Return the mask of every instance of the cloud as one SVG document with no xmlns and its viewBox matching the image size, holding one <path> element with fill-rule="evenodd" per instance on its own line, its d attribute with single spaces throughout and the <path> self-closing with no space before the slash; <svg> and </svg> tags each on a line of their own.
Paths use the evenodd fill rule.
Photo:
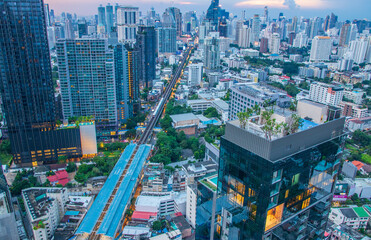
<svg viewBox="0 0 371 240">
<path fill-rule="evenodd" d="M 296 0 L 284 0 L 283 5 L 288 6 L 289 9 L 294 9 L 299 7 L 295 1 Z"/>
<path fill-rule="evenodd" d="M 273 8 L 286 8 L 288 7 L 283 5 L 283 0 L 245 0 L 247 1 L 238 2 L 234 5 L 237 7 L 262 7 L 267 6 Z"/>
<path fill-rule="evenodd" d="M 191 2 L 179 2 L 176 4 L 185 5 L 195 5 L 195 3 Z"/>
</svg>

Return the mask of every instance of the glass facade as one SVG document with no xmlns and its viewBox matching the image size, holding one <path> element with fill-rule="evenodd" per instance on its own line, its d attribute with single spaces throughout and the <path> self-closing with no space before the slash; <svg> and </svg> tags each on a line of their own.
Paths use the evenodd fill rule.
<svg viewBox="0 0 371 240">
<path fill-rule="evenodd" d="M 227 196 L 228 200 L 232 205 L 218 216 L 217 230 L 222 238 L 227 238 L 234 234 L 241 239 L 306 239 L 314 237 L 322 238 L 326 224 L 333 192 L 339 168 L 343 145 L 343 137 L 339 136 L 275 161 L 268 160 L 239 146 L 226 138 L 222 138 L 220 156 L 218 186 L 219 196 Z"/>
</svg>

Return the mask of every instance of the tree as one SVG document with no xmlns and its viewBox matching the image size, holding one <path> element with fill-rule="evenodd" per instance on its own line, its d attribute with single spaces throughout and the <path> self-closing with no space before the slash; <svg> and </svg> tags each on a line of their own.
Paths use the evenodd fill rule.
<svg viewBox="0 0 371 240">
<path fill-rule="evenodd" d="M 166 130 L 172 127 L 172 120 L 169 114 L 165 114 L 164 119 L 163 117 L 160 121 L 160 124 L 162 129 Z"/>
<path fill-rule="evenodd" d="M 77 168 L 76 163 L 72 162 L 70 162 L 67 164 L 66 171 L 69 173 L 76 171 Z"/>
<path fill-rule="evenodd" d="M 205 117 L 210 118 L 219 117 L 219 114 L 216 108 L 212 107 L 210 107 L 206 109 L 203 114 Z"/>
<path fill-rule="evenodd" d="M 163 228 L 162 229 L 162 224 L 160 220 L 157 220 L 153 222 L 152 226 L 153 230 L 157 231 L 161 231 Z"/>
<path fill-rule="evenodd" d="M 264 124 L 264 125 L 262 128 L 263 132 L 265 133 L 265 137 L 269 140 L 271 141 L 273 136 L 277 134 L 281 131 L 283 125 L 282 124 L 278 124 L 274 118 L 272 120 L 272 116 L 274 112 L 273 110 L 267 110 L 269 111 L 265 111 L 262 113 L 262 117 Z"/>
<path fill-rule="evenodd" d="M 352 140 L 353 140 L 355 144 L 360 145 L 364 147 L 369 145 L 371 142 L 371 137 L 365 133 L 360 130 L 356 130 L 353 134 L 352 136 Z"/>
<path fill-rule="evenodd" d="M 10 141 L 8 140 L 3 140 L 0 145 L 0 152 L 10 154 L 11 152 L 11 148 Z"/>
<path fill-rule="evenodd" d="M 295 97 L 300 91 L 295 85 L 291 84 L 287 84 L 285 87 L 285 92 L 286 90 L 287 94 L 293 97 Z"/>
<path fill-rule="evenodd" d="M 240 127 L 244 129 L 246 128 L 246 125 L 248 120 L 251 115 L 252 115 L 253 111 L 253 110 L 249 108 L 245 110 L 247 111 L 245 112 L 243 112 L 237 113 L 237 117 L 239 118 L 240 123 Z"/>
<path fill-rule="evenodd" d="M 308 82 L 304 81 L 300 83 L 299 86 L 301 88 L 306 90 L 310 90 L 310 86 Z"/>
<path fill-rule="evenodd" d="M 293 75 L 298 73 L 299 71 L 299 69 L 298 64 L 297 64 L 294 62 L 284 62 L 283 65 L 283 72 L 284 74 L 288 74 Z"/>
</svg>

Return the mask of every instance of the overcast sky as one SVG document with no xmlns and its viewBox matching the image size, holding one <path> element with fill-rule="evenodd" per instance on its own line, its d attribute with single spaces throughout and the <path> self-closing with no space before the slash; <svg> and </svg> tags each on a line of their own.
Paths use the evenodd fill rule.
<svg viewBox="0 0 371 240">
<path fill-rule="evenodd" d="M 285 16 L 290 18 L 294 16 L 314 17 L 315 16 L 324 17 L 332 12 L 339 16 L 339 20 L 367 19 L 371 19 L 371 0 L 220 0 L 220 4 L 228 11 L 235 14 L 240 15 L 243 10 L 245 10 L 248 18 L 255 14 L 263 14 L 263 10 L 264 6 L 268 6 L 269 10 L 270 19 L 277 18 L 279 12 L 283 12 Z M 196 10 L 198 14 L 206 12 L 211 0 L 179 0 L 175 1 L 163 0 L 138 0 L 134 1 L 120 0 L 113 1 L 107 0 L 44 0 L 58 15 L 62 12 L 66 12 L 75 13 L 79 16 L 88 16 L 97 14 L 97 8 L 101 3 L 105 6 L 108 2 L 115 6 L 116 2 L 122 5 L 138 6 L 143 13 L 146 13 L 149 8 L 153 6 L 158 13 L 162 13 L 165 8 L 169 6 L 174 6 L 180 8 L 182 12 Z"/>
</svg>

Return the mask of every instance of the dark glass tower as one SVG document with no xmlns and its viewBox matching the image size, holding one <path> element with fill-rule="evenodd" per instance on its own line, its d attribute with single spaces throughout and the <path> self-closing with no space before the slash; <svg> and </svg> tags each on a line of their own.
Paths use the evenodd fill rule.
<svg viewBox="0 0 371 240">
<path fill-rule="evenodd" d="M 29 165 L 39 163 L 57 162 L 58 158 L 58 152 L 63 145 L 65 154 L 71 146 L 81 154 L 81 146 L 79 132 L 73 131 L 55 131 L 55 104 L 54 93 L 51 75 L 51 68 L 45 21 L 44 5 L 42 0 L 2 0 L 0 4 L 0 88 L 12 151 L 15 164 Z M 64 138 L 68 135 L 70 139 Z"/>
<path fill-rule="evenodd" d="M 37 150 L 37 143 L 41 143 L 39 132 L 44 131 L 48 131 L 54 128 L 55 120 L 55 111 L 53 87 L 51 79 L 51 69 L 47 36 L 43 1 L 39 0 L 5 0 L 0 3 L 0 67 L 1 71 L 0 80 L 0 86 L 8 128 L 10 140 L 15 162 L 31 162 L 31 151 Z"/>
<path fill-rule="evenodd" d="M 240 127 L 239 120 L 227 122 L 225 135 L 221 140 L 218 186 L 219 195 L 227 199 L 221 211 L 217 212 L 217 225 L 216 230 L 222 239 L 283 239 L 287 240 L 302 239 L 322 239 L 328 216 L 335 184 L 337 178 L 344 141 L 343 134 L 344 118 L 332 120 L 327 123 L 303 130 L 293 134 L 279 137 L 269 140 L 257 128 L 256 122 L 244 129 Z"/>
<path fill-rule="evenodd" d="M 213 26 L 218 26 L 218 20 L 220 8 L 219 4 L 219 0 L 212 0 L 212 1 L 207 11 L 206 16 L 206 18 L 209 22 L 210 21 Z"/>
<path fill-rule="evenodd" d="M 138 32 L 136 36 L 136 45 L 135 49 L 138 51 L 139 69 L 139 79 L 140 85 L 147 88 L 152 87 L 152 80 L 154 80 L 156 76 L 155 70 L 156 48 L 156 34 L 155 30 L 153 26 L 138 26 Z"/>
</svg>

